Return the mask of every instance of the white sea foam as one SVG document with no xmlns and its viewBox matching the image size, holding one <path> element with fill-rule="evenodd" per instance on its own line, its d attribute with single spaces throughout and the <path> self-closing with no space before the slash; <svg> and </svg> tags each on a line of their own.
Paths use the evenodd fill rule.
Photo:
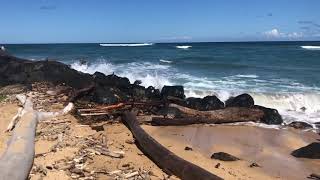
<svg viewBox="0 0 320 180">
<path fill-rule="evenodd" d="M 77 61 L 71 64 L 71 68 L 72 68 L 79 71 L 86 73 L 92 74 L 96 72 L 101 72 L 107 75 L 110 74 L 114 73 L 114 72 L 116 68 L 113 64 L 102 61 L 101 61 L 98 63 L 91 65 L 81 63 Z"/>
<path fill-rule="evenodd" d="M 235 77 L 244 78 L 258 78 L 259 76 L 252 74 L 247 74 L 241 75 L 243 74 L 237 74 L 239 75 L 235 75 Z"/>
<path fill-rule="evenodd" d="M 277 109 L 284 119 L 285 123 L 289 123 L 293 121 L 302 121 L 310 123 L 320 122 L 320 92 L 314 88 L 302 86 L 302 84 L 286 79 L 276 79 L 265 82 L 264 80 L 258 81 L 259 76 L 247 74 L 229 76 L 215 79 L 210 78 L 193 76 L 189 74 L 182 73 L 171 67 L 170 63 L 163 64 L 147 62 L 134 62 L 126 64 L 112 64 L 105 60 L 101 60 L 93 64 L 82 64 L 78 62 L 71 64 L 71 67 L 75 69 L 83 72 L 92 74 L 97 71 L 101 72 L 107 75 L 114 73 L 119 76 L 127 77 L 132 84 L 135 80 L 141 80 L 143 86 L 153 86 L 160 89 L 165 85 L 174 85 L 179 84 L 183 85 L 185 89 L 185 93 L 187 97 L 203 97 L 209 95 L 216 95 L 220 100 L 225 101 L 232 96 L 236 96 L 243 93 L 248 93 L 254 97 L 255 104 Z M 301 92 L 293 93 L 283 92 L 271 93 L 277 91 L 268 91 L 268 87 L 263 87 L 263 84 L 269 85 L 275 83 L 275 88 L 280 84 L 287 84 L 288 88 L 292 85 L 292 88 L 298 86 L 297 90 L 301 90 Z M 249 82 L 255 82 L 252 84 Z"/>
<path fill-rule="evenodd" d="M 251 93 L 247 91 L 227 90 L 202 90 L 204 91 L 196 90 L 191 90 L 189 87 L 185 92 L 186 96 L 193 97 L 203 97 L 209 95 L 216 95 L 220 100 L 225 101 L 230 97 L 239 95 L 243 93 L 249 93 L 254 98 L 255 104 L 271 108 L 277 109 L 282 116 L 286 125 L 294 121 L 299 121 L 306 122 L 310 124 L 315 128 L 314 122 L 320 122 L 320 94 L 315 92 L 311 93 L 272 93 L 274 94 L 268 93 L 254 93 L 256 92 Z"/>
<path fill-rule="evenodd" d="M 133 44 L 133 43 L 131 44 L 100 44 L 100 46 L 107 47 L 131 47 L 146 46 L 150 46 L 154 44 L 152 43 L 139 43 Z"/>
<path fill-rule="evenodd" d="M 301 48 L 311 50 L 320 50 L 320 46 L 301 46 Z"/>
<path fill-rule="evenodd" d="M 165 63 L 171 63 L 173 62 L 168 60 L 162 59 L 161 59 L 158 61 Z"/>
<path fill-rule="evenodd" d="M 192 47 L 193 46 L 184 45 L 182 46 L 176 46 L 176 48 L 181 49 L 188 49 Z"/>
<path fill-rule="evenodd" d="M 255 100 L 255 104 L 262 105 L 268 107 L 277 109 L 284 117 L 287 123 L 294 121 L 302 121 L 310 123 L 320 122 L 320 94 L 313 92 L 315 93 L 297 93 L 275 94 L 269 94 L 253 93 L 251 94 Z"/>
<path fill-rule="evenodd" d="M 72 68 L 82 72 L 92 74 L 98 71 L 103 73 L 107 75 L 114 73 L 119 76 L 126 77 L 130 80 L 132 84 L 135 80 L 139 80 L 143 81 L 141 85 L 148 87 L 149 86 L 153 86 L 160 89 L 165 85 L 172 85 L 169 79 L 168 70 L 171 67 L 168 65 L 155 64 L 148 62 L 140 63 L 134 62 L 126 64 L 117 64 L 119 65 L 112 64 L 104 60 L 102 60 L 97 63 L 91 64 L 82 64 L 78 62 L 71 63 Z"/>
<path fill-rule="evenodd" d="M 317 88 L 304 86 L 300 83 L 294 82 L 288 79 L 278 79 L 274 81 L 266 82 L 262 80 L 257 82 L 252 80 L 252 78 L 259 78 L 256 76 L 233 76 L 217 79 L 212 79 L 195 77 L 185 75 L 181 77 L 188 79 L 188 82 L 184 83 L 186 97 L 203 97 L 209 95 L 216 95 L 220 100 L 225 101 L 230 97 L 239 95 L 243 93 L 248 93 L 254 97 L 255 104 L 271 108 L 277 109 L 284 119 L 285 124 L 295 121 L 302 121 L 311 124 L 316 122 L 320 122 L 320 94 Z M 288 84 L 286 88 L 291 89 L 295 89 L 302 92 L 285 92 L 287 91 L 279 92 L 275 91 L 276 88 L 283 83 Z M 273 84 L 273 82 L 275 87 L 268 87 Z M 250 84 L 251 81 L 257 83 Z"/>
</svg>

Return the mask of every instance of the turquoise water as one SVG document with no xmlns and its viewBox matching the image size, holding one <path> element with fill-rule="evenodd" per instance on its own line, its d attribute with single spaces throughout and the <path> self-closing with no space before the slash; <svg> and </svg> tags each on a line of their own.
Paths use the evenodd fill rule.
<svg viewBox="0 0 320 180">
<path fill-rule="evenodd" d="M 128 77 L 132 82 L 137 79 L 142 80 L 144 86 L 152 85 L 160 88 L 164 85 L 173 85 L 177 84 L 184 85 L 187 96 L 202 96 L 214 94 L 224 100 L 231 96 L 246 92 L 252 94 L 258 104 L 270 106 L 278 109 L 287 117 L 288 121 L 298 117 L 301 120 L 313 122 L 320 120 L 320 42 L 240 42 L 238 43 L 165 43 L 143 44 L 52 44 L 26 45 L 5 45 L 9 52 L 20 57 L 38 60 L 49 58 L 69 64 L 75 69 L 89 73 L 99 71 L 108 74 L 114 73 L 118 75 Z M 88 62 L 82 65 L 79 60 Z M 302 111 L 302 107 L 306 107 L 306 111 Z"/>
</svg>

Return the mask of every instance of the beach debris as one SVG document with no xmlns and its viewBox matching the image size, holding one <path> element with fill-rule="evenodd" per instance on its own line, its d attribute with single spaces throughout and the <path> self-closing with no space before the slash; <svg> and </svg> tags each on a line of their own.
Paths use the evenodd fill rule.
<svg viewBox="0 0 320 180">
<path fill-rule="evenodd" d="M 313 173 L 307 178 L 318 180 L 320 180 L 320 174 L 317 174 Z"/>
<path fill-rule="evenodd" d="M 107 115 L 108 119 L 113 119 L 114 121 L 118 118 L 115 117 L 120 117 L 123 112 L 133 108 L 139 109 L 139 111 L 140 115 L 144 115 L 144 111 L 148 111 L 153 107 L 160 107 L 164 105 L 164 102 L 160 101 L 142 102 L 132 102 L 128 101 L 130 102 L 125 102 L 109 105 L 100 105 L 90 108 L 78 108 L 77 111 L 80 116 L 93 118 L 95 116 L 97 117 L 102 116 L 102 117 Z"/>
<path fill-rule="evenodd" d="M 219 168 L 221 164 L 219 163 L 218 162 L 215 166 L 215 168 Z"/>
<path fill-rule="evenodd" d="M 135 144 L 135 140 L 133 139 L 128 139 L 124 141 L 126 142 L 124 143 L 131 144 Z"/>
<path fill-rule="evenodd" d="M 21 119 L 21 123 L 15 128 L 4 153 L 3 154 L 0 159 L 0 172 L 1 176 L 5 179 L 13 179 L 11 180 L 20 179 L 26 179 L 28 176 L 33 164 L 35 153 L 34 154 L 35 138 L 34 134 L 35 134 L 38 122 L 46 119 L 50 119 L 54 118 L 58 116 L 67 114 L 73 109 L 74 105 L 73 103 L 69 103 L 65 108 L 57 112 L 41 112 L 34 110 L 34 106 L 31 98 L 21 94 L 18 94 L 16 97 L 21 103 L 23 106 L 22 111 L 21 108 L 16 116 L 20 118 L 14 118 L 10 124 L 14 124 L 13 128 L 18 119 Z M 18 150 L 17 151 L 16 147 L 25 147 Z M 23 141 L 20 140 L 23 139 Z"/>
<path fill-rule="evenodd" d="M 313 126 L 305 122 L 299 121 L 293 121 L 295 122 L 291 122 L 288 126 L 292 127 L 296 129 L 309 129 L 313 128 Z"/>
<path fill-rule="evenodd" d="M 5 95 L 19 94 L 27 92 L 30 88 L 29 86 L 21 84 L 11 84 L 13 85 L 8 85 L 0 88 L 0 94 Z"/>
<path fill-rule="evenodd" d="M 193 150 L 192 147 L 187 146 L 183 149 L 187 151 L 192 151 Z"/>
<path fill-rule="evenodd" d="M 224 152 L 216 152 L 218 153 L 213 153 L 211 157 L 211 159 L 215 159 L 223 161 L 235 161 L 240 160 L 240 159 L 234 156 Z"/>
<path fill-rule="evenodd" d="M 140 146 L 142 151 L 146 154 L 150 156 L 153 161 L 164 171 L 170 174 L 172 174 L 182 179 L 192 180 L 195 179 L 223 179 L 219 177 L 196 165 L 180 158 L 170 151 L 163 146 L 154 139 L 141 128 L 138 121 L 137 121 L 135 113 L 131 112 L 125 112 L 123 116 L 123 120 L 127 125 L 129 129 L 132 133 L 136 141 Z M 185 171 L 186 168 L 189 171 Z"/>
<path fill-rule="evenodd" d="M 92 129 L 98 132 L 100 131 L 104 131 L 104 129 L 103 125 L 100 125 L 96 126 L 91 126 Z"/>
<path fill-rule="evenodd" d="M 250 168 L 257 167 L 262 167 L 260 165 L 254 162 L 249 165 Z"/>
<path fill-rule="evenodd" d="M 35 174 L 40 174 L 41 177 L 43 177 L 47 175 L 47 171 L 44 167 L 43 169 L 43 166 L 40 165 L 36 166 L 38 165 L 34 165 L 31 170 L 30 175 Z"/>
<path fill-rule="evenodd" d="M 302 147 L 298 149 L 293 151 L 291 154 L 292 155 L 295 157 L 300 158 L 319 159 L 320 159 L 320 143 L 318 142 L 314 142 L 304 147 Z"/>
<path fill-rule="evenodd" d="M 130 173 L 124 175 L 124 178 L 128 179 L 129 178 L 139 175 L 139 172 L 137 171 Z"/>
<path fill-rule="evenodd" d="M 223 123 L 242 122 L 249 122 L 247 121 L 259 122 L 262 118 L 264 114 L 262 110 L 250 108 L 236 107 L 232 107 L 224 109 L 219 110 L 205 111 L 200 111 L 192 109 L 175 104 L 169 104 L 169 107 L 178 109 L 182 113 L 184 117 L 180 118 L 169 118 L 157 117 L 153 117 L 151 123 L 153 125 L 167 126 L 174 125 L 179 125 L 202 124 L 219 124 Z"/>
</svg>

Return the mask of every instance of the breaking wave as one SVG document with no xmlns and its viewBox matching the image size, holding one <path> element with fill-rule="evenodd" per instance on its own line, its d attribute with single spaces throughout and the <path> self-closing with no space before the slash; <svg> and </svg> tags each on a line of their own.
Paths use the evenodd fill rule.
<svg viewBox="0 0 320 180">
<path fill-rule="evenodd" d="M 176 48 L 181 49 L 188 49 L 192 47 L 193 46 L 189 46 L 186 45 L 182 46 L 176 46 Z"/>
<path fill-rule="evenodd" d="M 146 87 L 151 86 L 161 89 L 165 85 L 172 85 L 168 77 L 170 72 L 166 71 L 171 67 L 167 65 L 156 64 L 148 62 L 134 62 L 126 64 L 119 64 L 115 65 L 104 60 L 99 60 L 101 61 L 91 64 L 82 64 L 79 62 L 75 62 L 71 64 L 71 67 L 76 70 L 86 73 L 92 74 L 98 71 L 103 73 L 107 75 L 114 73 L 119 76 L 123 77 L 127 77 L 132 84 L 136 80 L 142 80 L 142 85 Z"/>
<path fill-rule="evenodd" d="M 259 76 L 252 74 L 244 75 L 238 74 L 240 75 L 235 75 L 235 77 L 246 78 L 258 78 Z"/>
<path fill-rule="evenodd" d="M 172 63 L 172 61 L 161 59 L 158 61 L 165 63 Z"/>
<path fill-rule="evenodd" d="M 131 44 L 100 44 L 100 46 L 107 47 L 131 47 L 146 46 L 150 46 L 154 44 L 152 43 L 139 43 L 133 44 L 133 43 Z"/>
<path fill-rule="evenodd" d="M 320 94 L 315 92 L 311 93 L 292 93 L 280 94 L 282 93 L 275 94 L 271 94 L 251 93 L 254 99 L 256 104 L 272 108 L 277 109 L 282 116 L 283 116 L 286 123 L 289 123 L 293 121 L 301 121 L 306 122 L 311 124 L 316 122 L 320 122 Z"/>
<path fill-rule="evenodd" d="M 185 93 L 187 97 L 203 97 L 209 95 L 215 95 L 223 101 L 226 101 L 229 97 L 238 95 L 242 93 L 248 93 L 254 97 L 255 104 L 277 109 L 284 119 L 285 123 L 289 123 L 293 121 L 303 121 L 312 124 L 316 122 L 320 122 L 320 95 L 319 91 L 296 83 L 286 79 L 275 79 L 266 81 L 266 80 L 259 79 L 259 76 L 252 74 L 241 74 L 213 79 L 202 77 L 193 76 L 189 74 L 182 73 L 173 67 L 172 67 L 170 63 L 163 60 L 158 63 L 146 62 L 133 62 L 125 64 L 114 64 L 103 59 L 91 64 L 85 64 L 78 62 L 71 63 L 72 68 L 82 72 L 93 74 L 97 71 L 101 72 L 107 75 L 114 73 L 119 76 L 127 77 L 132 84 L 135 80 L 141 80 L 144 87 L 153 86 L 160 89 L 165 85 L 183 85 L 185 89 Z M 279 85 L 289 86 L 287 88 L 299 86 L 301 91 L 295 93 L 291 92 L 278 92 L 276 91 Z M 270 85 L 270 88 L 265 85 Z M 274 89 L 271 87 L 275 85 Z M 166 62 L 164 64 L 160 62 Z"/>
<path fill-rule="evenodd" d="M 320 46 L 301 46 L 301 48 L 311 50 L 320 50 Z"/>
</svg>

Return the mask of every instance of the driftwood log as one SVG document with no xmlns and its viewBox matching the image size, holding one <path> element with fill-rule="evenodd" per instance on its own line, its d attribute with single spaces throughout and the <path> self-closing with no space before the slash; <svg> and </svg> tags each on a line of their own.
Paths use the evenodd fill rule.
<svg viewBox="0 0 320 180">
<path fill-rule="evenodd" d="M 165 172 L 169 174 L 172 174 L 182 179 L 187 180 L 219 180 L 223 178 L 221 178 L 209 172 L 202 168 L 179 157 L 170 151 L 160 144 L 143 130 L 140 126 L 136 118 L 136 115 L 132 112 L 125 112 L 123 118 L 123 119 L 135 138 L 142 151 L 147 155 Z"/>
<path fill-rule="evenodd" d="M 171 118 L 153 117 L 151 123 L 153 125 L 169 126 L 170 125 L 178 125 L 201 124 L 216 124 L 227 123 L 242 122 L 246 122 L 250 121 L 257 122 L 261 121 L 264 114 L 264 112 L 258 109 L 252 108 L 236 107 L 232 107 L 218 110 L 206 111 L 200 111 L 192 109 L 175 104 L 169 104 L 169 107 L 178 109 L 184 116 L 181 118 Z"/>
<path fill-rule="evenodd" d="M 87 95 L 93 91 L 95 87 L 94 83 L 93 85 L 92 83 L 91 85 L 85 88 L 77 90 L 78 91 L 75 91 L 69 99 L 69 102 L 74 102 L 80 98 Z"/>
<path fill-rule="evenodd" d="M 38 112 L 33 109 L 33 104 L 30 98 L 23 95 L 17 95 L 17 99 L 23 104 L 23 108 L 19 109 L 18 113 L 10 124 L 11 125 L 7 128 L 11 130 L 15 126 L 12 136 L 9 140 L 7 147 L 5 151 L 0 158 L 0 179 L 7 180 L 7 179 L 14 180 L 23 180 L 27 179 L 33 163 L 35 151 L 35 133 L 38 122 L 45 119 L 52 118 L 57 116 L 66 114 L 73 109 L 73 103 L 69 103 L 64 109 L 58 112 Z M 21 120 L 18 122 L 19 118 Z"/>
</svg>

